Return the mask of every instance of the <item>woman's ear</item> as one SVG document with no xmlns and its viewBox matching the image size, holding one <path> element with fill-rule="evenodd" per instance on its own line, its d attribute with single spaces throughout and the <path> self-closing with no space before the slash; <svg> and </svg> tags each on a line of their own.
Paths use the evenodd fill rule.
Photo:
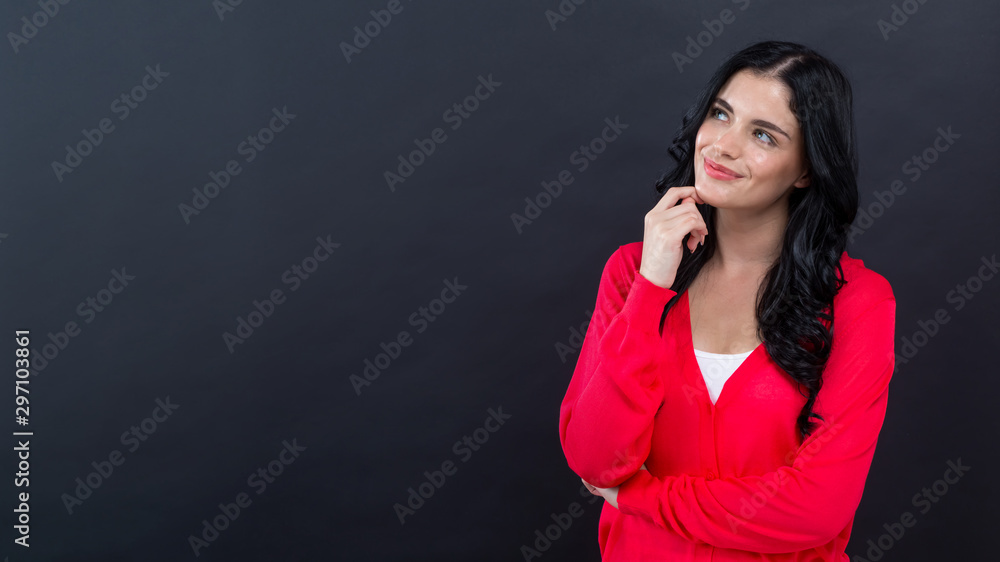
<svg viewBox="0 0 1000 562">
<path fill-rule="evenodd" d="M 806 187 L 810 185 L 810 174 L 807 169 L 793 185 L 794 187 L 799 188 Z"/>
</svg>

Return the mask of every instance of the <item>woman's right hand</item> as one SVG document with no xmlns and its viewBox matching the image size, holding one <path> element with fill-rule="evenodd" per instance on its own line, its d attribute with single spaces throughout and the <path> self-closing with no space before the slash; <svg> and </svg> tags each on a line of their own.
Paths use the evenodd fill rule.
<svg viewBox="0 0 1000 562">
<path fill-rule="evenodd" d="M 670 288 L 673 284 L 683 254 L 682 241 L 690 232 L 691 236 L 686 243 L 692 253 L 709 232 L 697 205 L 703 202 L 693 186 L 679 186 L 668 189 L 657 204 L 645 215 L 644 238 L 639 273 L 649 281 L 661 287 Z"/>
<path fill-rule="evenodd" d="M 598 491 L 596 487 L 582 479 L 581 480 L 585 486 L 592 495 L 599 496 L 603 495 Z M 644 462 L 639 469 L 641 470 L 648 470 Z"/>
</svg>

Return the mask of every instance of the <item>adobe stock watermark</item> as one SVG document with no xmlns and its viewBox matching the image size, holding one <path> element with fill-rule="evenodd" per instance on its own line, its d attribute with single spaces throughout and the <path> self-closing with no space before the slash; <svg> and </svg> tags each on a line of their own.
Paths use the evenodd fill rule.
<svg viewBox="0 0 1000 562">
<path fill-rule="evenodd" d="M 570 169 L 564 169 L 558 173 L 556 179 L 541 182 L 542 188 L 534 197 L 525 197 L 525 203 L 524 214 L 512 213 L 510 217 L 516 232 L 522 234 L 524 226 L 529 225 L 541 216 L 543 209 L 547 208 L 562 194 L 564 187 L 572 184 L 575 179 Z M 587 170 L 592 162 L 605 152 L 611 143 L 619 139 L 623 131 L 627 129 L 629 125 L 620 121 L 620 117 L 616 115 L 614 119 L 604 118 L 605 126 L 600 134 L 571 153 L 569 157 L 570 164 L 575 164 L 577 172 L 581 173 Z"/>
<path fill-rule="evenodd" d="M 38 34 L 39 30 L 45 27 L 60 11 L 60 7 L 68 4 L 71 0 L 38 0 L 37 4 L 40 9 L 29 16 L 22 17 L 20 21 L 22 23 L 19 34 L 13 31 L 8 33 L 7 37 L 15 54 L 19 53 L 20 47 L 26 44 Z"/>
<path fill-rule="evenodd" d="M 567 508 L 559 513 L 550 513 L 551 525 L 547 521 L 544 527 L 536 529 L 533 535 L 534 540 L 526 544 L 521 545 L 520 552 L 525 562 L 529 562 L 533 559 L 541 557 L 552 548 L 553 544 L 567 533 L 575 521 L 585 513 L 584 508 L 579 501 L 573 501 L 568 504 Z M 587 499 L 586 504 L 592 505 L 604 499 L 600 496 L 592 494 L 582 483 L 579 490 L 580 495 Z"/>
<path fill-rule="evenodd" d="M 352 62 L 352 57 L 359 54 L 391 23 L 393 16 L 402 12 L 404 8 L 399 0 L 389 0 L 385 9 L 373 10 L 369 12 L 371 19 L 361 26 L 354 26 L 354 34 L 351 44 L 343 40 L 340 44 L 340 48 L 348 64 Z"/>
<path fill-rule="evenodd" d="M 102 459 L 91 462 L 91 466 L 94 470 L 83 477 L 78 477 L 74 480 L 78 486 L 70 493 L 63 493 L 61 497 L 68 514 L 72 516 L 73 512 L 112 476 L 116 467 L 121 467 L 125 462 L 126 458 L 120 449 L 114 449 L 107 456 L 107 460 Z M 169 395 L 164 399 L 155 399 L 155 406 L 149 416 L 140 421 L 121 434 L 120 439 L 121 444 L 127 448 L 128 453 L 134 453 L 157 431 L 161 424 L 169 420 L 170 417 L 180 406 L 172 402 Z"/>
<path fill-rule="evenodd" d="M 679 73 L 683 73 L 684 66 L 691 64 L 704 53 L 705 49 L 709 48 L 717 38 L 721 36 L 726 26 L 735 22 L 736 18 L 736 13 L 729 9 L 722 9 L 717 19 L 707 20 L 701 20 L 705 30 L 698 32 L 696 36 L 687 36 L 685 49 L 683 53 L 676 51 L 672 52 L 672 57 L 677 67 Z M 745 11 L 749 6 L 751 0 L 732 0 L 732 3 L 738 5 L 740 11 Z"/>
<path fill-rule="evenodd" d="M 997 260 L 996 253 L 989 258 L 983 255 L 980 259 L 981 265 L 977 268 L 976 273 L 958 284 L 945 295 L 946 302 L 951 304 L 953 311 L 958 311 L 964 308 L 985 286 L 985 282 L 994 278 L 1000 270 L 1000 264 Z M 896 355 L 895 364 L 896 369 L 907 363 L 916 356 L 919 351 L 929 343 L 930 339 L 939 333 L 942 326 L 950 321 L 951 317 L 945 308 L 938 308 L 929 320 L 918 320 L 917 329 L 909 337 L 902 336 L 902 343 Z"/>
<path fill-rule="evenodd" d="M 449 477 L 453 476 L 457 473 L 459 465 L 454 461 L 449 459 L 442 463 L 439 470 L 427 471 L 423 473 L 424 480 L 415 487 L 410 487 L 406 490 L 408 494 L 405 503 L 397 503 L 393 505 L 393 510 L 401 525 L 405 525 L 405 518 L 413 515 L 439 490 L 443 487 Z M 467 434 L 453 444 L 452 451 L 462 463 L 468 462 L 476 451 L 486 444 L 490 438 L 491 434 L 495 433 L 513 416 L 503 412 L 501 405 L 494 409 L 490 407 L 487 411 L 488 415 L 482 426 L 474 430 L 471 435 Z"/>
<path fill-rule="evenodd" d="M 239 492 L 232 503 L 218 503 L 218 514 L 209 519 L 203 519 L 199 537 L 192 534 L 187 537 L 187 541 L 195 556 L 199 557 L 203 549 L 210 547 L 213 542 L 219 539 L 221 533 L 228 529 L 253 502 L 248 492 Z M 264 493 L 269 485 L 273 484 L 288 466 L 292 465 L 307 448 L 298 444 L 296 438 L 290 441 L 282 440 L 282 448 L 274 459 L 269 462 L 265 467 L 259 467 L 248 475 L 246 484 L 250 489 L 255 489 L 258 496 Z"/>
<path fill-rule="evenodd" d="M 873 539 L 869 539 L 865 542 L 868 547 L 864 556 L 857 555 L 851 556 L 851 562 L 877 562 L 905 536 L 907 530 L 915 526 L 917 522 L 916 517 L 911 511 L 904 511 L 899 517 L 883 524 L 883 528 L 886 532 Z M 955 485 L 972 467 L 964 465 L 960 457 L 953 461 L 949 459 L 946 463 L 947 467 L 941 478 L 934 481 L 929 487 L 925 487 L 913 496 L 911 502 L 914 508 L 919 508 L 919 514 L 924 515 L 947 494 L 951 486 Z"/>
<path fill-rule="evenodd" d="M 243 4 L 243 0 L 213 0 L 211 6 L 215 12 L 220 21 L 224 21 L 224 17 L 235 11 L 236 8 Z"/>
<path fill-rule="evenodd" d="M 435 153 L 439 146 L 449 138 L 441 127 L 432 130 L 429 136 L 423 139 L 414 139 L 414 143 L 417 148 L 404 157 L 402 153 L 397 156 L 398 165 L 394 171 L 388 169 L 382 174 L 391 192 L 395 192 L 397 184 L 401 184 L 411 177 L 420 166 Z M 491 72 L 485 77 L 478 75 L 478 85 L 474 88 L 473 93 L 465 97 L 461 102 L 457 102 L 443 112 L 442 118 L 445 123 L 451 125 L 451 130 L 456 132 L 480 107 L 480 103 L 488 100 L 502 83 L 494 80 Z"/>
<path fill-rule="evenodd" d="M 241 315 L 236 318 L 236 326 L 233 333 L 227 331 L 222 333 L 222 338 L 230 354 L 235 353 L 236 346 L 244 344 L 263 324 L 265 320 L 275 313 L 277 306 L 286 303 L 287 297 L 281 288 L 274 288 L 261 302 L 255 299 L 251 302 L 253 309 L 245 316 Z M 331 234 L 324 237 L 319 236 L 315 239 L 317 243 L 310 254 L 284 271 L 280 277 L 281 282 L 288 287 L 289 292 L 295 292 L 301 287 L 304 281 L 317 271 L 320 264 L 330 258 L 334 250 L 342 244 L 331 241 Z"/>
<path fill-rule="evenodd" d="M 904 0 L 901 5 L 891 4 L 891 11 L 888 20 L 882 19 L 877 20 L 876 24 L 884 39 L 884 41 L 888 41 L 890 33 L 896 32 L 909 21 L 910 16 L 914 15 L 927 0 Z"/>
<path fill-rule="evenodd" d="M 125 266 L 111 270 L 111 276 L 105 288 L 101 288 L 92 296 L 88 296 L 77 305 L 76 309 L 77 315 L 84 319 L 84 323 L 89 324 L 114 301 L 115 296 L 121 294 L 136 277 L 127 273 Z M 68 321 L 64 326 L 63 330 L 55 333 L 48 332 L 49 342 L 44 344 L 40 350 L 31 348 L 31 374 L 36 375 L 45 370 L 51 361 L 67 348 L 72 338 L 78 337 L 82 333 L 81 328 L 75 321 Z"/>
<path fill-rule="evenodd" d="M 59 183 L 62 183 L 64 176 L 74 171 L 83 163 L 83 159 L 92 154 L 104 141 L 106 136 L 115 131 L 116 124 L 108 116 L 100 120 L 95 128 L 80 130 L 83 138 L 74 145 L 65 144 L 66 154 L 62 161 L 56 160 L 52 161 L 51 167 Z M 139 84 L 113 100 L 110 105 L 110 111 L 116 115 L 120 122 L 128 118 L 139 105 L 146 100 L 150 92 L 156 89 L 170 73 L 160 70 L 160 63 L 154 67 L 146 66 L 146 74 L 140 79 Z"/>
<path fill-rule="evenodd" d="M 391 366 L 392 362 L 399 358 L 403 349 L 413 344 L 414 340 L 408 330 L 402 330 L 387 343 L 383 340 L 379 346 L 382 352 L 376 353 L 372 359 L 365 358 L 363 362 L 362 377 L 352 372 L 348 378 L 356 394 L 360 396 L 363 388 L 371 386 L 374 381 Z M 416 333 L 422 333 L 428 329 L 429 325 L 441 317 L 449 304 L 454 303 L 457 298 L 467 290 L 468 286 L 460 283 L 457 277 L 443 280 L 444 286 L 440 293 L 440 297 L 431 299 L 426 306 L 421 306 L 407 318 L 409 325 L 417 328 Z"/>
<path fill-rule="evenodd" d="M 587 319 L 578 326 L 570 326 L 569 331 L 569 335 L 567 343 L 559 342 L 555 342 L 555 350 L 560 359 L 561 363 L 566 364 L 567 357 L 580 351 L 582 347 L 594 311 L 586 310 L 583 312 Z"/>
<path fill-rule="evenodd" d="M 586 319 L 578 326 L 572 325 L 568 328 L 569 336 L 565 343 L 561 341 L 554 344 L 556 354 L 559 356 L 561 363 L 565 364 L 569 356 L 581 351 L 588 330 L 593 318 L 594 312 L 588 309 L 583 312 Z M 626 283 L 624 279 L 611 278 L 616 291 L 622 300 L 622 307 L 630 292 L 633 281 Z M 599 317 L 606 328 L 613 319 L 604 311 L 598 311 Z"/>
<path fill-rule="evenodd" d="M 569 16 L 573 15 L 576 11 L 577 7 L 584 4 L 587 0 L 559 0 L 556 10 L 548 9 L 543 14 L 551 29 L 555 31 L 558 24 L 566 22 Z"/>
<path fill-rule="evenodd" d="M 741 498 L 741 505 L 738 518 L 727 512 L 726 518 L 732 532 L 737 533 L 740 526 L 746 525 L 772 498 L 776 496 L 779 490 L 791 481 L 786 470 L 775 470 L 772 477 L 762 477 L 756 484 L 757 489 L 751 494 L 750 499 Z M 829 429 L 815 432 L 815 436 L 808 444 L 804 443 L 797 449 L 788 453 L 785 458 L 786 468 L 791 467 L 796 463 L 808 460 L 815 456 L 821 449 L 843 430 L 843 424 L 832 419 L 825 424 Z"/>
<path fill-rule="evenodd" d="M 939 158 L 942 153 L 948 151 L 962 135 L 953 132 L 950 125 L 946 128 L 940 126 L 937 130 L 938 134 L 929 146 L 919 154 L 915 154 L 901 165 L 901 172 L 907 175 L 911 184 L 917 182 L 920 178 Z M 872 227 L 876 219 L 884 215 L 887 210 L 894 204 L 897 198 L 906 192 L 907 186 L 902 180 L 896 179 L 890 185 L 888 190 L 873 192 L 876 200 L 871 203 L 866 207 L 859 208 L 857 216 L 848 233 L 848 239 L 853 243 L 855 238 L 863 234 Z"/>
<path fill-rule="evenodd" d="M 182 219 L 186 225 L 190 224 L 190 216 L 198 215 L 207 208 L 211 201 L 219 195 L 243 169 L 237 160 L 231 158 L 221 170 L 207 172 L 210 179 L 200 191 L 198 187 L 192 188 L 193 196 L 190 206 L 184 203 L 177 205 Z M 266 125 L 253 134 L 249 135 L 236 146 L 235 150 L 243 159 L 243 163 L 250 163 L 273 142 L 278 133 L 282 132 L 297 116 L 288 112 L 287 106 L 283 106 L 281 110 L 274 106 L 271 111 L 272 115 Z"/>
</svg>

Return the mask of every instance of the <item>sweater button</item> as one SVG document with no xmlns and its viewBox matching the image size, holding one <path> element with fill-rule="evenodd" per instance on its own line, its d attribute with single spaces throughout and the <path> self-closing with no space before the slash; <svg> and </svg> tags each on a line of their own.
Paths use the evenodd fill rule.
<svg viewBox="0 0 1000 562">
<path fill-rule="evenodd" d="M 710 480 L 714 480 L 716 477 L 714 473 L 713 472 L 709 472 L 707 475 L 707 479 Z"/>
</svg>

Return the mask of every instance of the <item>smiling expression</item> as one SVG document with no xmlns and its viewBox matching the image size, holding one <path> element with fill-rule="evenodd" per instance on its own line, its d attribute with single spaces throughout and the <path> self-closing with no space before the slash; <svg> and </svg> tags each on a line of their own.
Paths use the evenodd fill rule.
<svg viewBox="0 0 1000 562">
<path fill-rule="evenodd" d="M 779 79 L 758 77 L 745 69 L 733 75 L 719 91 L 698 131 L 695 142 L 695 186 L 701 198 L 708 204 L 718 208 L 765 209 L 789 195 L 794 188 L 809 186 L 808 168 L 799 124 L 789 105 L 791 92 Z"/>
</svg>

